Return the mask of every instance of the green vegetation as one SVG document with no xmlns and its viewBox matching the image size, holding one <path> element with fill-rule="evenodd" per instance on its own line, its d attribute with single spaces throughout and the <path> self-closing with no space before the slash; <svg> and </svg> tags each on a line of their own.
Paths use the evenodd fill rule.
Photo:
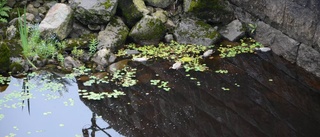
<svg viewBox="0 0 320 137">
<path fill-rule="evenodd" d="M 250 38 L 245 38 L 240 40 L 240 45 L 235 46 L 227 45 L 225 46 L 221 45 L 218 49 L 219 53 L 220 51 L 220 56 L 221 58 L 230 57 L 234 57 L 239 54 L 246 53 L 254 53 L 254 49 L 258 48 L 263 47 L 260 43 L 255 41 L 254 39 Z"/>
<path fill-rule="evenodd" d="M 8 22 L 6 18 L 7 17 L 9 17 L 8 12 L 12 9 L 9 7 L 4 5 L 8 4 L 7 3 L 7 0 L 0 0 L 0 22 L 8 23 L 6 22 Z"/>
<path fill-rule="evenodd" d="M 156 86 L 160 89 L 162 88 L 162 89 L 166 91 L 170 91 L 171 88 L 167 86 L 169 85 L 166 84 L 170 83 L 168 81 L 156 80 L 150 80 L 150 84 Z"/>
<path fill-rule="evenodd" d="M 75 58 L 79 58 L 83 56 L 84 54 L 84 50 L 80 49 L 76 48 L 78 47 L 73 47 L 73 51 L 72 49 L 71 53 Z"/>
<path fill-rule="evenodd" d="M 92 56 L 96 53 L 97 49 L 98 41 L 96 38 L 94 38 L 90 40 L 89 47 L 89 52 L 90 56 Z"/>
<path fill-rule="evenodd" d="M 180 44 L 174 41 L 173 41 L 169 44 L 160 43 L 158 46 L 150 45 L 140 46 L 133 44 L 127 45 L 127 47 L 118 51 L 117 56 L 125 57 L 130 56 L 134 59 L 137 58 L 159 59 L 163 59 L 167 60 L 171 62 L 181 62 L 186 71 L 194 70 L 195 71 L 204 71 L 207 69 L 206 65 L 201 63 L 202 55 L 200 54 L 211 47 L 199 45 L 184 44 Z M 128 49 L 136 50 L 140 52 L 140 54 L 132 55 L 127 55 L 126 52 L 127 48 Z"/>
</svg>

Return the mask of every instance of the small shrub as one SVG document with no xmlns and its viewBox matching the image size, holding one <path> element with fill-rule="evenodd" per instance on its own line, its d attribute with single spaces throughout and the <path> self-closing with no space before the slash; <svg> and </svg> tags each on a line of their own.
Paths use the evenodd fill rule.
<svg viewBox="0 0 320 137">
<path fill-rule="evenodd" d="M 6 22 L 8 22 L 6 18 L 7 17 L 9 17 L 8 12 L 12 9 L 9 7 L 4 5 L 8 4 L 7 3 L 7 0 L 0 0 L 0 22 L 8 23 Z"/>
</svg>

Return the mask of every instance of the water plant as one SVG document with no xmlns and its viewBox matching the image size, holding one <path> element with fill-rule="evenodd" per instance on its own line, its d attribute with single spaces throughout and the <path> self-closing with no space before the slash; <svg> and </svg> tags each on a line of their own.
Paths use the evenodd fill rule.
<svg viewBox="0 0 320 137">
<path fill-rule="evenodd" d="M 7 17 L 9 17 L 8 12 L 12 9 L 9 7 L 4 5 L 8 4 L 7 3 L 7 0 L 0 0 L 0 22 L 8 23 L 6 22 L 8 22 L 6 18 Z"/>
<path fill-rule="evenodd" d="M 83 56 L 84 55 L 84 51 L 81 49 L 76 48 L 78 47 L 73 47 L 73 51 L 72 49 L 71 53 L 74 57 L 79 58 Z"/>
<path fill-rule="evenodd" d="M 169 92 L 171 88 L 169 86 L 168 88 L 168 83 L 170 82 L 156 79 L 151 79 L 150 82 L 151 85 L 157 86 L 157 88 L 162 89 L 168 92 L 168 90 Z"/>
<path fill-rule="evenodd" d="M 229 57 L 234 57 L 239 54 L 246 53 L 254 53 L 254 50 L 257 48 L 263 47 L 264 46 L 260 43 L 251 38 L 242 38 L 244 39 L 240 39 L 240 44 L 236 46 L 226 45 L 221 45 L 218 49 L 219 53 L 220 52 L 219 56 L 222 58 Z"/>
</svg>

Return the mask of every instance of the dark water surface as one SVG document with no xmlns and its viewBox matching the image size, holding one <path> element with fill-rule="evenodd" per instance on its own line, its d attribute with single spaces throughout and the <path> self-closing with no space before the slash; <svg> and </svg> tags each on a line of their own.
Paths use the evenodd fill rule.
<svg viewBox="0 0 320 137">
<path fill-rule="evenodd" d="M 194 72 L 186 73 L 183 69 L 175 70 L 169 69 L 172 63 L 162 61 L 142 63 L 134 62 L 128 63 L 132 67 L 137 68 L 137 74 L 138 84 L 128 88 L 119 88 L 127 94 L 116 99 L 110 98 L 94 101 L 79 97 L 78 89 L 99 92 L 107 92 L 120 87 L 113 83 L 95 85 L 90 87 L 83 85 L 83 81 L 79 80 L 66 86 L 68 90 L 60 92 L 42 91 L 38 88 L 30 90 L 34 97 L 29 99 L 30 107 L 30 115 L 28 111 L 28 106 L 12 108 L 12 104 L 21 102 L 19 99 L 0 103 L 0 114 L 5 115 L 0 121 L 0 136 L 5 136 L 14 133 L 18 137 L 31 136 L 60 137 L 83 136 L 83 131 L 94 132 L 96 137 L 113 136 L 153 137 L 162 136 L 174 137 L 181 136 L 206 137 L 221 136 L 232 137 L 238 136 L 245 137 L 262 137 L 266 136 L 293 137 L 298 136 L 313 137 L 320 136 L 320 79 L 315 77 L 271 53 L 260 53 L 256 55 L 250 54 L 239 55 L 235 58 L 223 59 L 218 58 L 208 59 L 204 62 L 211 69 L 205 72 Z M 5 92 L 0 93 L 1 98 L 15 91 L 20 93 L 22 82 L 16 79 L 12 79 L 10 85 Z M 152 79 L 168 80 L 171 90 L 167 92 L 149 84 Z M 228 70 L 227 74 L 216 73 L 215 70 Z M 56 94 L 57 98 L 47 96 L 47 94 Z M 92 116 L 100 116 L 93 119 Z M 107 129 L 102 132 L 103 127 Z M 29 101 L 25 100 L 24 105 Z M 91 125 L 95 128 L 90 129 Z M 95 133 L 92 129 L 96 129 Z"/>
</svg>

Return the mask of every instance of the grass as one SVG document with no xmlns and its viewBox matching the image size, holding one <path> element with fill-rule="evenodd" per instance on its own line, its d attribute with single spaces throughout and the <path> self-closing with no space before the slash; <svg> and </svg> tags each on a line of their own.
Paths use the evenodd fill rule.
<svg viewBox="0 0 320 137">
<path fill-rule="evenodd" d="M 18 11 L 19 20 L 18 18 L 19 27 L 17 28 L 19 28 L 19 32 L 20 36 L 21 44 L 23 50 L 22 52 L 24 57 L 33 68 L 38 69 L 29 59 L 30 53 L 32 53 L 32 50 L 30 45 L 29 47 L 28 40 L 28 28 L 26 22 L 26 16 L 24 13 L 23 19 L 24 20 L 21 20 L 21 16 L 19 10 Z M 24 8 L 24 12 L 25 14 L 26 12 L 26 8 Z"/>
</svg>

